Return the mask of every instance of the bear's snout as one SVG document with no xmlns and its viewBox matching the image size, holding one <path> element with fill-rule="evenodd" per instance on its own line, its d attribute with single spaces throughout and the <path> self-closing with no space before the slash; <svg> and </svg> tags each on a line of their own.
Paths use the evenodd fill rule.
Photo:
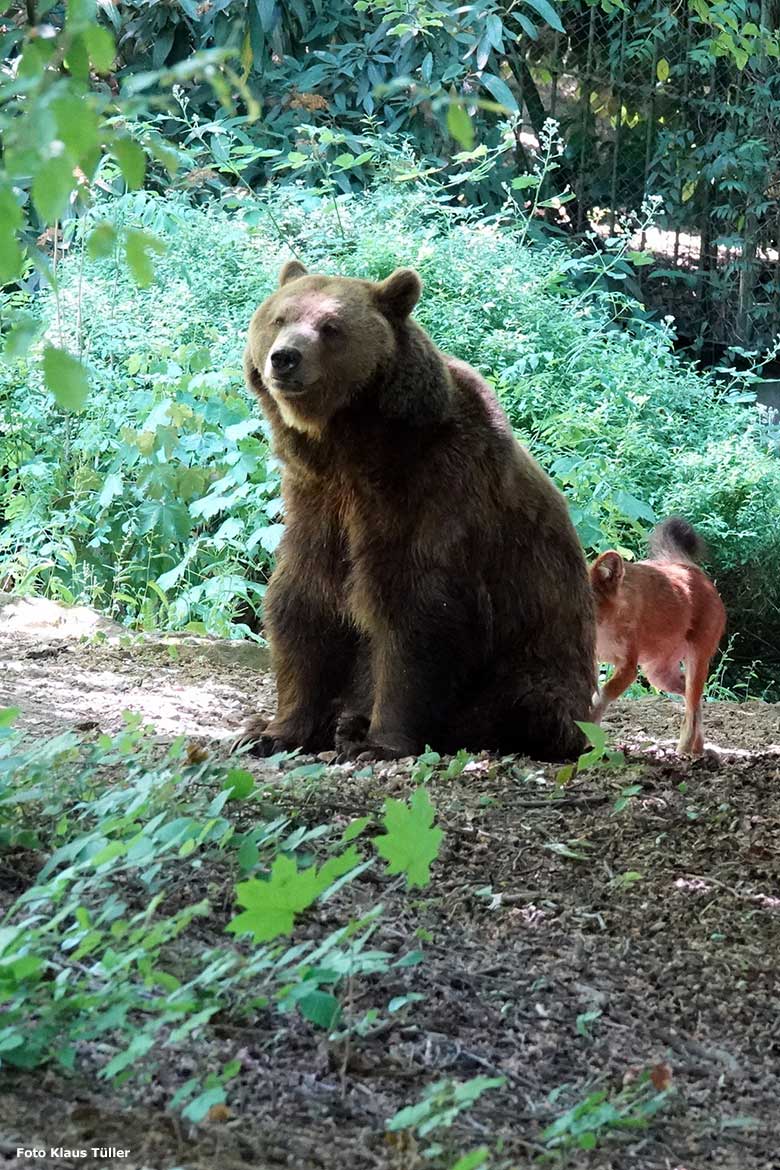
<svg viewBox="0 0 780 1170">
<path fill-rule="evenodd" d="M 282 377 L 290 374 L 296 370 L 301 363 L 302 355 L 301 350 L 289 346 L 285 346 L 273 350 L 270 355 L 270 359 L 271 365 L 275 374 Z"/>
</svg>

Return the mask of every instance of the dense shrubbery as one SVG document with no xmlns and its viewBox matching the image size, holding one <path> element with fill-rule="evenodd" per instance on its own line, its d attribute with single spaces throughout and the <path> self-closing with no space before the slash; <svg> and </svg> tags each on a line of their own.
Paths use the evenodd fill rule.
<svg viewBox="0 0 780 1170">
<path fill-rule="evenodd" d="M 193 210 L 184 200 L 137 193 L 114 203 L 111 213 L 167 239 L 155 286 L 138 291 L 117 258 L 86 261 L 77 239 L 60 270 L 60 294 L 43 305 L 52 338 L 82 352 L 92 372 L 92 392 L 84 414 L 65 417 L 40 384 L 34 351 L 3 376 L 0 456 L 9 470 L 0 490 L 7 521 L 0 534 L 3 578 L 12 585 L 94 603 L 126 621 L 181 626 L 192 620 L 220 633 L 252 624 L 281 528 L 278 479 L 259 416 L 241 382 L 243 334 L 252 310 L 273 285 L 279 264 L 294 249 L 309 265 L 378 279 L 398 264 L 414 264 L 426 282 L 418 317 L 442 347 L 477 365 L 493 380 L 517 430 L 566 491 L 583 542 L 590 551 L 616 544 L 637 553 L 654 518 L 679 510 L 699 526 L 712 545 L 712 566 L 731 606 L 731 630 L 741 636 L 736 653 L 770 659 L 780 639 L 780 464 L 756 416 L 727 389 L 676 360 L 665 330 L 638 322 L 619 330 L 598 303 L 563 279 L 573 262 L 558 246 L 527 247 L 512 225 L 478 222 L 441 204 L 422 188 L 385 187 L 338 205 L 293 187 L 254 207 L 252 227 L 216 208 Z"/>
</svg>

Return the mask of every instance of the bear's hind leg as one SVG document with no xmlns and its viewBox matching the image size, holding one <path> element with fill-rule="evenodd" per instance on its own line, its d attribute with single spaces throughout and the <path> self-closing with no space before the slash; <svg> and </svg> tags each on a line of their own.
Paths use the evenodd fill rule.
<svg viewBox="0 0 780 1170">
<path fill-rule="evenodd" d="M 590 707 L 592 699 L 588 685 L 581 685 L 578 695 L 562 682 L 541 678 L 536 686 L 530 686 L 526 677 L 522 691 L 508 707 L 506 703 L 507 687 L 502 694 L 494 694 L 492 705 L 494 736 L 498 741 L 497 748 L 502 754 L 522 754 L 534 759 L 555 762 L 576 759 L 587 747 L 587 739 L 575 721 L 590 721 Z"/>
</svg>

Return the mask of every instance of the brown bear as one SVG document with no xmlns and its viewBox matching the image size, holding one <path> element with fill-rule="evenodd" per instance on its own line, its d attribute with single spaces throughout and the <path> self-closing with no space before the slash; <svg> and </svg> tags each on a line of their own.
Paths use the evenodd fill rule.
<svg viewBox="0 0 780 1170">
<path fill-rule="evenodd" d="M 473 368 L 440 352 L 410 315 L 421 294 L 421 279 L 412 269 L 399 269 L 382 282 L 310 274 L 293 260 L 281 269 L 278 288 L 257 310 L 250 324 L 244 371 L 271 425 L 275 452 L 282 462 L 286 528 L 265 600 L 265 624 L 278 684 L 278 712 L 270 723 L 252 718 L 238 739 L 265 754 L 296 747 L 312 753 L 335 748 L 345 757 L 394 758 L 417 754 L 428 744 L 442 752 L 485 749 L 552 759 L 570 758 L 585 746 L 574 720 L 586 720 L 596 683 L 594 614 L 586 564 L 563 497 L 515 438 L 492 390 Z"/>
</svg>

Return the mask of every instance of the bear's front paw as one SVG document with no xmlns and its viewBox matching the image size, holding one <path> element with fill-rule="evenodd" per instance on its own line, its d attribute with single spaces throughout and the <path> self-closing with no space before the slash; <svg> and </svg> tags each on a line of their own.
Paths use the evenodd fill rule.
<svg viewBox="0 0 780 1170">
<path fill-rule="evenodd" d="M 367 738 L 362 741 L 342 744 L 340 748 L 340 760 L 355 760 L 359 762 L 384 761 L 397 760 L 416 755 L 413 745 L 407 745 L 384 743 Z"/>
<path fill-rule="evenodd" d="M 254 746 L 260 742 L 269 723 L 269 719 L 257 714 L 252 716 L 243 723 L 238 733 L 231 743 L 229 749 L 231 753 L 251 744 L 254 754 Z"/>
<path fill-rule="evenodd" d="M 372 762 L 389 761 L 402 759 L 414 754 L 406 750 L 393 748 L 385 745 L 372 743 L 368 741 L 357 747 L 358 754 L 354 757 L 357 762 Z"/>
<path fill-rule="evenodd" d="M 276 734 L 270 721 L 263 716 L 255 715 L 247 720 L 230 746 L 231 753 L 248 746 L 249 754 L 260 757 L 269 757 L 279 752 L 293 750 L 300 745 Z"/>
</svg>

